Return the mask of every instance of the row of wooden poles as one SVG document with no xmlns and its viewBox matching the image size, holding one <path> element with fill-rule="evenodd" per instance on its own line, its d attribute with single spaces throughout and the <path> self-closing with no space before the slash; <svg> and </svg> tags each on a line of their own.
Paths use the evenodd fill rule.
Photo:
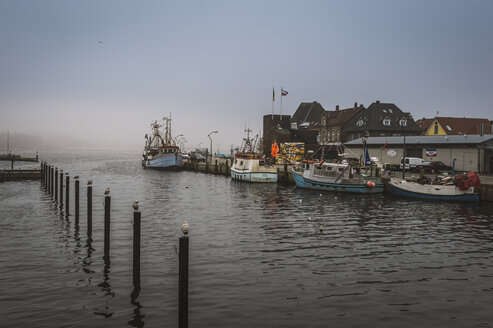
<svg viewBox="0 0 493 328">
<path fill-rule="evenodd" d="M 53 197 L 55 202 L 60 203 L 60 208 L 64 208 L 64 186 L 63 181 L 65 177 L 65 214 L 68 219 L 70 211 L 70 178 L 69 173 L 45 162 L 41 162 L 41 183 L 47 193 Z M 179 327 L 184 328 L 188 327 L 188 288 L 189 258 L 189 240 L 188 233 L 189 227 L 182 227 L 183 235 L 179 239 Z M 141 212 L 139 211 L 138 202 L 133 203 L 134 210 L 133 217 L 133 280 L 134 290 L 140 291 L 140 257 L 141 235 Z M 108 264 L 110 259 L 110 214 L 111 198 L 108 187 L 105 192 L 104 209 L 104 254 L 103 258 Z M 92 239 L 92 179 L 87 182 L 87 236 Z M 80 185 L 79 176 L 74 176 L 75 223 L 78 224 L 80 216 L 79 207 Z"/>
</svg>

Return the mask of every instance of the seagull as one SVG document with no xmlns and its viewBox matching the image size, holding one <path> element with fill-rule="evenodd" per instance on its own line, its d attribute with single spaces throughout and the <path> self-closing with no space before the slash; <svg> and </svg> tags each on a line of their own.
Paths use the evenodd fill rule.
<svg viewBox="0 0 493 328">
<path fill-rule="evenodd" d="M 321 224 L 319 227 L 319 231 L 322 232 L 323 231 L 323 227 Z"/>
<path fill-rule="evenodd" d="M 93 180 L 91 178 L 89 181 L 88 179 L 87 185 L 92 185 Z"/>
<path fill-rule="evenodd" d="M 311 215 L 308 219 L 310 222 L 312 219 Z"/>
<path fill-rule="evenodd" d="M 301 204 L 302 200 L 302 199 L 300 199 L 299 201 Z"/>
<path fill-rule="evenodd" d="M 106 190 L 104 192 L 105 195 L 109 195 L 110 191 L 110 188 L 106 188 Z"/>
<path fill-rule="evenodd" d="M 99 43 L 101 44 L 105 43 L 101 40 L 99 40 Z"/>
<path fill-rule="evenodd" d="M 132 208 L 136 211 L 139 209 L 139 201 L 137 200 L 133 202 Z"/>
<path fill-rule="evenodd" d="M 181 227 L 181 229 L 184 235 L 188 235 L 188 234 L 190 230 L 190 226 L 185 220 Z"/>
<path fill-rule="evenodd" d="M 334 199 L 337 200 L 337 196 L 335 196 Z"/>
<path fill-rule="evenodd" d="M 79 179 L 79 175 L 77 175 L 72 178 L 74 179 Z"/>
</svg>

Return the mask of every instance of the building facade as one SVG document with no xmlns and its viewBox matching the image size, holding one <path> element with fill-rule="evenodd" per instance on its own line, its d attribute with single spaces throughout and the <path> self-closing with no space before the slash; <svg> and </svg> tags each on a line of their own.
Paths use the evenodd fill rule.
<svg viewBox="0 0 493 328">
<path fill-rule="evenodd" d="M 413 136 L 369 137 L 366 141 L 368 148 L 371 157 L 377 157 L 380 163 L 399 164 L 404 154 L 404 147 L 406 150 L 406 157 L 418 157 L 428 161 L 439 161 L 452 166 L 455 157 L 455 166 L 457 171 L 477 171 L 483 174 L 488 174 L 493 173 L 493 134 L 480 136 L 479 135 L 423 136 Z M 360 138 L 355 140 L 345 143 L 346 150 L 350 157 L 358 158 L 363 155 L 363 140 Z"/>
</svg>

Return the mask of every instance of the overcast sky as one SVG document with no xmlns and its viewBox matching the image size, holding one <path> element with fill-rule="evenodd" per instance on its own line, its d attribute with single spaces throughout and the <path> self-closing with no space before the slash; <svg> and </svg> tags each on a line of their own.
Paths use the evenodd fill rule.
<svg viewBox="0 0 493 328">
<path fill-rule="evenodd" d="M 188 140 L 187 146 L 209 145 L 208 133 L 214 129 L 220 132 L 214 136 L 214 147 L 224 151 L 232 144 L 240 144 L 245 124 L 257 132 L 261 129 L 263 115 L 271 113 L 273 85 L 276 89 L 275 113 L 280 113 L 280 86 L 290 93 L 282 99 L 283 113 L 293 114 L 300 102 L 318 101 L 327 109 L 350 107 L 356 102 L 369 106 L 375 100 L 394 103 L 403 110 L 411 112 L 415 119 L 436 116 L 463 116 L 493 119 L 493 2 L 489 0 L 465 1 L 366 1 L 134 1 L 0 0 L 0 129 L 39 135 L 57 133 L 102 143 L 143 147 L 144 135 L 150 131 L 150 122 L 172 112 L 174 135 L 183 134 Z"/>
</svg>

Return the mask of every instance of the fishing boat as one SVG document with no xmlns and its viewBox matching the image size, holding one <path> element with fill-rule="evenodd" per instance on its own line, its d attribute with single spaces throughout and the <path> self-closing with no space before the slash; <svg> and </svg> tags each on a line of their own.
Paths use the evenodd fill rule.
<svg viewBox="0 0 493 328">
<path fill-rule="evenodd" d="M 322 117 L 322 124 L 319 136 L 321 148 L 321 155 L 320 160 L 313 160 L 311 161 L 306 159 L 292 167 L 292 175 L 297 187 L 305 189 L 328 191 L 345 192 L 366 194 L 381 193 L 384 191 L 384 184 L 378 181 L 373 181 L 368 176 L 364 174 L 359 166 L 356 170 L 345 158 L 346 153 L 340 153 L 338 148 L 339 160 L 334 163 L 324 161 L 324 149 L 327 142 L 326 122 Z M 366 143 L 366 139 L 364 139 L 364 166 L 371 166 L 372 164 Z"/>
<path fill-rule="evenodd" d="M 235 180 L 251 182 L 274 183 L 278 180 L 277 168 L 275 166 L 267 164 L 260 153 L 255 151 L 258 135 L 253 139 L 249 138 L 250 129 L 246 129 L 247 137 L 243 139 L 242 145 L 239 152 L 236 153 L 231 169 L 231 178 Z"/>
<path fill-rule="evenodd" d="M 476 173 L 472 172 L 465 175 L 458 175 L 454 177 L 447 177 L 436 180 L 425 179 L 414 181 L 408 181 L 404 179 L 393 178 L 392 177 L 388 183 L 390 193 L 400 196 L 429 200 L 444 201 L 479 202 L 479 195 L 480 181 L 479 177 Z"/>
<path fill-rule="evenodd" d="M 311 161 L 304 160 L 292 167 L 292 173 L 296 186 L 303 189 L 356 193 L 362 193 L 366 194 L 375 193 L 382 193 L 384 189 L 384 185 L 378 181 L 374 181 L 358 172 L 348 162 L 344 160 L 338 163 Z"/>
<path fill-rule="evenodd" d="M 177 145 L 171 134 L 171 114 L 170 117 L 163 117 L 163 124 L 158 123 L 158 120 L 151 123 L 152 132 L 151 136 L 145 135 L 146 141 L 143 156 L 142 165 L 146 168 L 173 170 L 180 169 L 183 165 L 183 158 Z M 164 131 L 159 130 L 164 126 Z"/>
</svg>

